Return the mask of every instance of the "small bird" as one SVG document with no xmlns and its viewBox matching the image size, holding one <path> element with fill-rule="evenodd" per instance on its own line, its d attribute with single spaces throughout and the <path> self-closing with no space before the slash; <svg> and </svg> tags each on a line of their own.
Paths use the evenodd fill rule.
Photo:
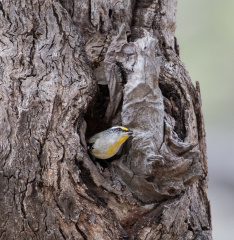
<svg viewBox="0 0 234 240">
<path fill-rule="evenodd" d="M 131 131 L 125 127 L 121 126 L 115 126 L 103 131 L 98 133 L 92 136 L 88 141 L 88 147 L 90 154 L 96 158 L 101 159 L 106 159 L 110 158 L 116 154 L 119 150 L 122 145 L 133 133 L 133 131 Z"/>
</svg>

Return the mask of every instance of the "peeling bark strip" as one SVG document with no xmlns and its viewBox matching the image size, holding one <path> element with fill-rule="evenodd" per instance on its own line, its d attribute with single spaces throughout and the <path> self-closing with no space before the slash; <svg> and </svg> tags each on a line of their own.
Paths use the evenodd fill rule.
<svg viewBox="0 0 234 240">
<path fill-rule="evenodd" d="M 178 55 L 178 45 L 174 36 L 175 26 L 176 0 L 82 0 L 76 1 L 70 0 L 14 1 L 6 0 L 0 2 L 0 169 L 0 239 L 92 239 L 103 240 L 123 239 L 154 240 L 211 239 L 211 220 L 208 200 L 206 194 L 207 172 L 205 134 L 201 105 L 199 85 L 195 89 L 183 64 Z M 107 167 L 101 162 L 93 162 L 87 154 L 85 137 L 116 124 L 122 124 L 135 132 L 133 138 L 112 161 Z"/>
</svg>

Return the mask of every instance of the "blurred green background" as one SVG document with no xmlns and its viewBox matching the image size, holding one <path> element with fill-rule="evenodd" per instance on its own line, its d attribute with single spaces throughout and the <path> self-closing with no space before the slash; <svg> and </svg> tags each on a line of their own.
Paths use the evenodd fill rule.
<svg viewBox="0 0 234 240">
<path fill-rule="evenodd" d="M 198 81 L 200 82 L 203 106 L 202 107 L 205 120 L 205 124 L 207 136 L 209 179 L 208 197 L 211 203 L 213 230 L 213 240 L 234 239 L 234 136 L 234 128 L 233 124 L 234 120 L 234 55 L 234 0 L 219 1 L 215 0 L 178 0 L 176 37 L 180 46 L 180 56 L 190 74 L 193 82 Z"/>
</svg>

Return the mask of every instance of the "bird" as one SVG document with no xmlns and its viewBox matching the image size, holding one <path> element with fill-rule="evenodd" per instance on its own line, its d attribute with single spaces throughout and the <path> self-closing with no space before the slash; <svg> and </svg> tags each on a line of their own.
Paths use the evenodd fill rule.
<svg viewBox="0 0 234 240">
<path fill-rule="evenodd" d="M 108 159 L 114 156 L 119 150 L 122 145 L 133 133 L 134 132 L 125 127 L 121 126 L 115 126 L 103 131 L 98 133 L 89 138 L 88 142 L 88 149 L 91 155 L 96 158 L 101 159 Z"/>
</svg>

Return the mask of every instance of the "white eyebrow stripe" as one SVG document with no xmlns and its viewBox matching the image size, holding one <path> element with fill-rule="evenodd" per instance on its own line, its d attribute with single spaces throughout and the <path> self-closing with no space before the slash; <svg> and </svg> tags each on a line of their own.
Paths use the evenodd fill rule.
<svg viewBox="0 0 234 240">
<path fill-rule="evenodd" d="M 113 129 L 122 129 L 122 128 L 118 126 L 114 126 L 114 127 L 111 128 Z"/>
</svg>

